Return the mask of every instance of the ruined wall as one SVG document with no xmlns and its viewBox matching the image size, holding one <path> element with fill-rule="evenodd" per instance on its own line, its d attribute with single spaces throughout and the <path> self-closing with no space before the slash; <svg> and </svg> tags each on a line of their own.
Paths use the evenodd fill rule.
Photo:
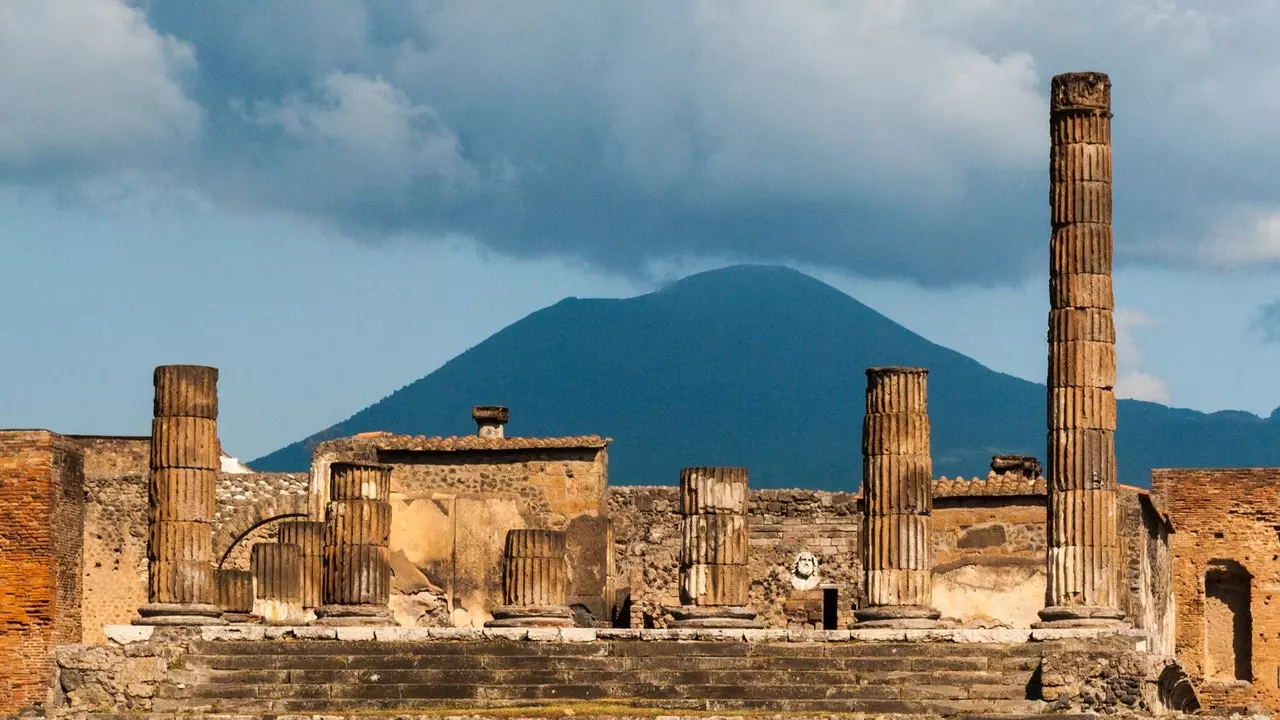
<svg viewBox="0 0 1280 720">
<path fill-rule="evenodd" d="M 53 674 L 53 651 L 56 645 L 79 642 L 81 634 L 82 566 L 84 507 L 83 472 L 80 449 L 76 442 L 47 431 L 0 431 L 0 713 L 44 706 Z"/>
<path fill-rule="evenodd" d="M 750 493 L 747 512 L 750 531 L 751 604 L 760 612 L 760 620 L 770 627 L 823 628 L 823 586 L 837 592 L 838 627 L 846 627 L 852 618 L 851 612 L 861 585 L 858 546 L 861 520 L 858 499 L 854 494 L 795 490 L 755 490 Z M 629 594 L 630 606 L 620 623 L 634 627 L 665 626 L 662 608 L 678 605 L 678 556 L 682 540 L 678 486 L 629 486 L 610 488 L 608 502 L 613 528 L 615 574 L 614 587 Z M 817 559 L 816 579 L 800 585 L 813 587 L 802 590 L 792 586 L 792 571 L 798 553 L 809 552 Z"/>
<path fill-rule="evenodd" d="M 980 479 L 938 480 L 935 484 L 933 547 L 935 551 L 933 605 L 948 619 L 970 627 L 1030 627 L 1045 602 L 1045 499 L 1043 478 L 1027 482 L 991 475 Z M 770 627 L 822 627 L 822 605 L 834 599 L 822 590 L 835 589 L 839 628 L 847 627 L 862 586 L 860 554 L 861 498 L 856 494 L 798 490 L 755 490 L 749 498 L 751 598 L 763 621 Z M 630 608 L 622 624 L 663 626 L 661 607 L 678 604 L 678 557 L 681 541 L 677 487 L 672 486 L 610 487 L 608 504 L 613 527 L 615 587 L 629 596 Z M 1168 530 L 1148 498 L 1145 510 L 1138 489 L 1125 488 L 1120 501 L 1127 520 L 1123 532 L 1133 540 L 1124 569 L 1136 578 L 1130 599 L 1137 626 L 1170 638 Z M 808 551 L 818 559 L 818 588 L 797 591 L 790 578 L 797 554 Z"/>
<path fill-rule="evenodd" d="M 311 507 L 316 506 L 317 479 L 333 461 L 377 462 L 392 465 L 392 524 L 391 545 L 393 578 L 391 608 L 398 624 L 480 626 L 492 617 L 489 610 L 501 604 L 502 547 L 509 529 L 536 528 L 566 531 L 569 571 L 568 603 L 586 608 L 597 622 L 607 618 L 605 596 L 607 553 L 604 495 L 607 484 L 607 440 L 592 436 L 581 438 L 425 438 L 372 434 L 321 444 L 313 458 Z"/>
<path fill-rule="evenodd" d="M 126 623 L 147 600 L 147 549 L 148 487 L 150 437 L 75 436 L 82 448 L 85 487 L 84 556 L 82 643 L 104 642 L 102 625 Z"/>
<path fill-rule="evenodd" d="M 309 487 L 309 475 L 305 473 L 219 473 L 215 490 L 217 507 L 213 527 L 213 554 L 220 567 L 247 569 L 250 548 L 254 542 L 274 542 L 277 526 L 280 521 L 306 518 Z"/>
<path fill-rule="evenodd" d="M 1157 469 L 1152 471 L 1152 494 L 1169 514 L 1176 531 L 1170 535 L 1176 617 L 1175 648 L 1177 657 L 1196 681 L 1205 706 L 1240 705 L 1258 701 L 1274 711 L 1280 710 L 1280 545 L 1280 468 L 1252 469 Z"/>
</svg>

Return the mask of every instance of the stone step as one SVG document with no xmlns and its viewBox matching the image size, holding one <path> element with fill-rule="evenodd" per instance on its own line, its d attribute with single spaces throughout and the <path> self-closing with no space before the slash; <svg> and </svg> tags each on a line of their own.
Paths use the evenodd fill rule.
<svg viewBox="0 0 1280 720">
<path fill-rule="evenodd" d="M 787 713 L 892 714 L 928 716 L 1035 714 L 1043 705 L 1034 701 L 966 699 L 844 699 L 816 698 L 779 700 L 775 698 L 638 699 L 615 704 L 616 710 L 610 714 L 600 713 L 597 702 L 557 696 L 545 698 L 515 700 L 426 697 L 395 698 L 233 699 L 200 699 L 156 700 L 156 712 L 225 713 L 268 715 L 287 713 L 321 713 L 328 715 L 344 713 L 406 715 L 414 710 L 443 709 L 457 715 L 485 715 L 485 710 L 526 709 L 532 717 L 539 715 L 539 708 L 555 709 L 554 715 L 563 716 L 577 704 L 583 704 L 604 717 L 627 716 L 629 708 L 634 714 L 651 715 L 653 707 L 666 710 L 663 715 L 676 715 L 680 711 L 723 712 L 760 714 Z M 509 718 L 514 714 L 508 711 L 501 714 Z"/>
<path fill-rule="evenodd" d="M 655 684 L 829 685 L 852 684 L 887 684 L 913 686 L 991 686 L 1025 688 L 1030 674 L 1017 672 L 962 671 L 897 672 L 851 672 L 839 670 L 677 670 L 668 668 L 620 671 L 539 669 L 521 670 L 434 669 L 189 670 L 181 679 L 184 684 L 198 683 L 209 685 L 302 684 L 408 683 L 535 684 L 561 683 L 590 684 L 624 681 Z"/>
<path fill-rule="evenodd" d="M 780 688 L 775 685 L 747 685 L 736 683 L 659 684 L 645 683 L 568 684 L 564 683 L 481 685 L 465 682 L 394 683 L 394 682 L 360 683 L 220 685 L 200 685 L 184 688 L 163 685 L 157 692 L 157 698 L 176 700 L 422 700 L 470 700 L 493 701 L 549 700 L 684 701 L 758 701 L 765 704 L 790 702 L 794 700 L 846 700 L 977 701 L 984 706 L 1001 701 L 1027 701 L 1025 689 L 1006 685 L 974 685 L 802 684 L 787 684 L 785 697 L 779 698 Z"/>
</svg>

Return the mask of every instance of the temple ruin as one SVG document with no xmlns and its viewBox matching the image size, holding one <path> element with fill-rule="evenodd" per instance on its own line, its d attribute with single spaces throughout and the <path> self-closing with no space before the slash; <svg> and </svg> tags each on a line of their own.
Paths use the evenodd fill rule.
<svg viewBox="0 0 1280 720">
<path fill-rule="evenodd" d="M 690 466 L 650 487 L 608 486 L 608 437 L 508 437 L 509 409 L 491 404 L 472 408 L 476 434 L 449 438 L 363 433 L 318 444 L 307 473 L 219 473 L 217 369 L 179 364 L 154 369 L 154 420 L 149 436 L 71 436 L 43 430 L 0 430 L 0 713 L 28 712 L 53 717 L 219 715 L 484 713 L 524 708 L 531 714 L 852 713 L 925 717 L 1089 713 L 1152 716 L 1206 710 L 1280 709 L 1280 602 L 1273 603 L 1280 562 L 1280 469 L 1154 471 L 1150 493 L 1117 478 L 1111 210 L 1110 81 L 1098 72 L 1055 76 L 1050 89 L 1050 251 L 1045 473 L 1037 458 L 998 454 L 979 478 L 934 477 L 925 368 L 868 368 L 865 421 L 849 433 L 849 451 L 863 454 L 862 478 L 845 478 L 849 492 L 750 489 L 749 468 Z"/>
</svg>

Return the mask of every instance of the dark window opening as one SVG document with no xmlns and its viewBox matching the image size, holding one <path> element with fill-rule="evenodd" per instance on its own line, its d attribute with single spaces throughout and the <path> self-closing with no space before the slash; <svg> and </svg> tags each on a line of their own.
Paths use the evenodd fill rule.
<svg viewBox="0 0 1280 720">
<path fill-rule="evenodd" d="M 833 630 L 838 629 L 838 613 L 839 593 L 838 588 L 823 588 L 823 629 L 828 630 Z"/>
</svg>

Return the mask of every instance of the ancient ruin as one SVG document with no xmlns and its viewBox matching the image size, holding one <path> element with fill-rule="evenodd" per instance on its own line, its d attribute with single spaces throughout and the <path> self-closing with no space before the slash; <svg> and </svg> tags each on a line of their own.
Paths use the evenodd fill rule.
<svg viewBox="0 0 1280 720">
<path fill-rule="evenodd" d="M 607 437 L 508 437 L 508 407 L 475 406 L 476 434 L 443 438 L 368 432 L 319 443 L 307 473 L 219 472 L 217 369 L 189 365 L 155 369 L 154 422 L 149 436 L 70 436 L 42 430 L 0 430 L 0 711 L 73 717 L 466 715 L 621 717 L 712 713 L 946 717 L 1104 714 L 1137 717 L 1185 712 L 1280 709 L 1280 618 L 1272 601 L 1280 554 L 1280 469 L 1154 471 L 1151 492 L 1117 482 L 1115 456 L 1115 366 L 1111 258 L 1110 83 L 1104 74 L 1076 73 L 1053 78 L 1050 101 L 1051 250 L 1046 475 L 1035 457 L 996 455 L 980 478 L 933 477 L 925 368 L 868 369 L 862 479 L 844 478 L 848 492 L 749 489 L 746 467 L 688 467 L 677 486 L 609 487 Z"/>
</svg>

